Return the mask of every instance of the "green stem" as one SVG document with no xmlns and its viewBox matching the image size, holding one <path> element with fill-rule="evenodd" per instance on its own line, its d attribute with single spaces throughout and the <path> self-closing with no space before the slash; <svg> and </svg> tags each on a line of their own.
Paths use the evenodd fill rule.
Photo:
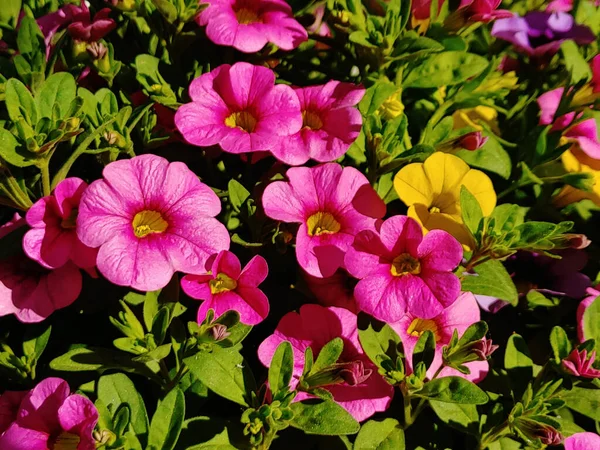
<svg viewBox="0 0 600 450">
<path fill-rule="evenodd" d="M 42 185 L 43 191 L 43 196 L 49 196 L 51 193 L 50 181 L 49 166 L 49 160 L 44 159 L 40 165 L 39 168 L 41 172 Z"/>
<path fill-rule="evenodd" d="M 500 437 L 508 431 L 507 429 L 508 425 L 508 421 L 507 421 L 493 428 L 487 433 L 482 436 L 479 446 L 479 450 L 485 450 L 490 444 L 494 442 Z"/>
<path fill-rule="evenodd" d="M 448 109 L 454 105 L 454 101 L 448 100 L 443 103 L 436 111 L 432 116 L 428 122 L 425 129 L 421 135 L 419 143 L 423 143 L 428 134 L 432 131 L 435 126 L 439 123 L 446 113 Z"/>
</svg>

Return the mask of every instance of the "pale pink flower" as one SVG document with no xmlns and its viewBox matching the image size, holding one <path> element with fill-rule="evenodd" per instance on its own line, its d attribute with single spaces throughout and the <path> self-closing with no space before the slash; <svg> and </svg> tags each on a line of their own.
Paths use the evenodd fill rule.
<svg viewBox="0 0 600 450">
<path fill-rule="evenodd" d="M 337 269 L 344 266 L 344 254 L 352 243 L 356 234 L 363 230 L 375 230 L 375 222 L 385 214 L 385 205 L 373 189 L 364 175 L 354 168 L 349 167 L 343 168 L 337 163 L 329 163 L 310 168 L 305 167 L 291 168 L 286 172 L 289 182 L 277 181 L 267 186 L 262 197 L 263 208 L 268 217 L 285 222 L 301 224 L 296 239 L 296 254 L 299 265 L 312 276 L 324 278 L 333 275 Z"/>
<path fill-rule="evenodd" d="M 594 368 L 593 364 L 595 360 L 596 354 L 595 350 L 588 355 L 587 350 L 583 350 L 573 349 L 567 358 L 566 358 L 561 362 L 564 369 L 571 374 L 578 377 L 589 378 L 600 378 L 600 370 Z"/>
<path fill-rule="evenodd" d="M 97 260 L 98 270 L 112 283 L 144 291 L 154 291 L 166 286 L 175 272 L 204 273 L 207 259 L 218 251 L 229 249 L 229 235 L 226 229 L 215 217 L 220 211 L 221 205 L 217 195 L 196 176 L 184 163 L 178 162 L 171 163 L 159 156 L 149 154 L 114 162 L 105 167 L 102 179 L 93 182 L 84 193 L 81 199 L 77 224 L 77 235 L 84 244 L 99 249 Z"/>
<path fill-rule="evenodd" d="M 600 449 L 600 436 L 594 433 L 590 432 L 583 432 L 579 433 L 576 433 L 565 439 L 563 443 L 565 450 L 593 450 Z"/>
</svg>

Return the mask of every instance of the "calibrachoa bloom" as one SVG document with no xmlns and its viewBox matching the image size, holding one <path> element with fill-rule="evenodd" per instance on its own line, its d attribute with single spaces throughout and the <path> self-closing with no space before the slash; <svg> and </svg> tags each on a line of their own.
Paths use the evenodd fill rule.
<svg viewBox="0 0 600 450">
<path fill-rule="evenodd" d="M 16 420 L 20 405 L 23 399 L 27 395 L 27 391 L 6 391 L 0 395 L 0 437 L 6 429 Z"/>
<path fill-rule="evenodd" d="M 283 140 L 300 131 L 303 122 L 298 97 L 291 87 L 282 84 L 275 85 L 275 75 L 271 69 L 242 62 L 231 65 L 222 65 L 192 81 L 188 91 L 193 102 L 181 106 L 175 116 L 175 124 L 188 143 L 200 146 L 208 146 L 219 144 L 224 151 L 231 153 L 239 153 L 272 150 Z"/>
<path fill-rule="evenodd" d="M 564 440 L 564 446 L 565 450 L 592 450 L 600 448 L 600 436 L 597 434 L 589 432 L 583 432 L 574 434 Z"/>
<path fill-rule="evenodd" d="M 307 31 L 294 19 L 291 7 L 284 0 L 202 0 L 208 7 L 201 12 L 197 19 L 198 24 L 206 27 L 206 33 L 209 39 L 218 45 L 231 46 L 245 53 L 259 52 L 269 41 L 284 50 L 292 50 L 308 38 Z"/>
<path fill-rule="evenodd" d="M 344 266 L 344 254 L 353 241 L 356 234 L 363 230 L 374 230 L 377 219 L 385 215 L 385 205 L 369 184 L 365 176 L 354 168 L 341 166 L 335 163 L 329 163 L 310 168 L 304 167 L 292 168 L 287 171 L 289 182 L 279 181 L 272 183 L 266 187 L 262 199 L 263 208 L 268 217 L 285 222 L 301 224 L 296 237 L 296 254 L 299 265 L 312 276 L 321 277 L 328 277 L 334 274 L 337 269 Z"/>
<path fill-rule="evenodd" d="M 592 175 L 591 182 L 591 190 L 582 190 L 566 184 L 554 199 L 554 205 L 561 207 L 584 199 L 588 199 L 600 206 L 600 169 L 597 170 L 583 163 L 570 151 L 565 151 L 561 157 L 562 164 L 566 171 L 570 173 L 588 173 Z"/>
<path fill-rule="evenodd" d="M 57 268 L 62 266 L 70 260 L 79 267 L 85 269 L 95 267 L 97 250 L 86 246 L 78 239 L 75 229 L 81 195 L 87 187 L 87 183 L 78 178 L 67 178 L 58 184 L 52 195 L 40 199 L 29 209 L 26 216 L 27 222 L 32 229 L 27 232 L 23 239 L 23 247 L 26 254 L 41 265 L 47 268 Z"/>
<path fill-rule="evenodd" d="M 39 322 L 45 319 L 56 310 L 70 305 L 76 300 L 82 290 L 82 277 L 78 268 L 73 263 L 68 262 L 59 268 L 51 271 L 39 265 L 23 255 L 16 255 L 0 262 L 0 316 L 13 314 L 21 321 L 26 323 Z M 16 213 L 13 220 L 0 227 L 0 239 L 16 229 L 25 225 L 25 221 Z"/>
<path fill-rule="evenodd" d="M 314 277 L 308 274 L 304 273 L 304 278 L 310 291 L 315 297 L 318 303 L 324 306 L 333 306 L 347 309 L 356 314 L 358 311 L 354 295 L 354 289 L 355 279 L 350 276 L 345 270 L 341 269 L 330 277 L 324 278 Z"/>
<path fill-rule="evenodd" d="M 359 135 L 362 123 L 362 117 L 356 106 L 365 93 L 365 88 L 349 83 L 344 83 L 337 81 L 331 81 L 324 85 L 301 88 L 295 88 L 295 92 L 298 96 L 303 119 L 302 128 L 299 132 L 281 141 L 279 145 L 273 148 L 272 152 L 275 157 L 284 162 L 291 165 L 300 165 L 311 159 L 321 162 L 326 162 L 335 160 L 342 156 Z"/>
<path fill-rule="evenodd" d="M 198 311 L 198 322 L 200 323 L 204 320 L 209 309 L 214 309 L 216 317 L 230 310 L 236 310 L 240 315 L 240 322 L 249 325 L 256 325 L 267 317 L 269 310 L 269 303 L 267 297 L 257 286 L 264 281 L 268 273 L 268 268 L 266 260 L 258 255 L 251 259 L 247 265 L 242 271 L 239 259 L 232 253 L 228 251 L 221 251 L 214 260 L 209 274 L 193 275 L 186 275 L 181 282 L 183 290 L 192 298 L 204 300 Z"/>
<path fill-rule="evenodd" d="M 512 12 L 505 10 L 499 10 L 497 9 L 501 2 L 501 0 L 461 0 L 458 11 L 466 20 L 474 22 L 489 22 L 493 20 L 510 17 L 512 17 Z"/>
<path fill-rule="evenodd" d="M 98 270 L 112 283 L 145 291 L 152 291 L 164 287 L 170 280 L 175 272 L 202 273 L 210 256 L 229 247 L 229 235 L 226 229 L 215 217 L 221 210 L 220 201 L 214 192 L 199 180 L 195 174 L 184 164 L 179 162 L 169 163 L 166 159 L 153 155 L 143 155 L 127 160 L 116 161 L 105 167 L 102 179 L 92 183 L 82 196 L 77 223 L 77 235 L 84 244 L 99 249 L 97 260 Z"/>
<path fill-rule="evenodd" d="M 600 370 L 594 368 L 593 364 L 595 360 L 596 354 L 595 350 L 588 355 L 587 350 L 583 350 L 573 349 L 568 357 L 561 361 L 564 370 L 577 377 L 590 378 L 600 378 Z"/>
<path fill-rule="evenodd" d="M 453 129 L 459 129 L 469 127 L 474 129 L 477 131 L 484 131 L 482 124 L 487 125 L 496 134 L 500 134 L 497 121 L 498 114 L 496 110 L 487 106 L 480 105 L 476 107 L 461 109 L 455 111 L 452 116 L 453 120 Z"/>
<path fill-rule="evenodd" d="M 434 358 L 426 374 L 430 379 L 442 365 L 442 348 L 449 343 L 455 328 L 460 337 L 470 325 L 480 320 L 480 312 L 475 299 L 472 293 L 463 293 L 447 308 L 437 315 L 427 314 L 428 318 L 408 313 L 398 321 L 390 324 L 400 337 L 402 341 L 407 364 L 411 365 L 414 348 L 420 336 L 426 331 L 432 331 L 436 342 L 436 349 Z M 488 373 L 489 363 L 485 360 L 465 363 L 465 366 L 469 368 L 470 374 L 466 375 L 452 368 L 446 367 L 440 371 L 439 377 L 450 376 L 460 376 L 475 382 L 481 381 Z M 486 356 L 490 349 L 486 349 L 481 353 Z"/>
<path fill-rule="evenodd" d="M 393 388 L 377 372 L 376 368 L 364 353 L 358 339 L 357 316 L 346 309 L 333 307 L 326 308 L 318 305 L 303 305 L 298 312 L 290 312 L 281 319 L 274 333 L 259 346 L 258 357 L 263 364 L 268 367 L 277 348 L 283 341 L 289 341 L 292 345 L 294 356 L 294 370 L 290 388 L 295 389 L 304 367 L 304 355 L 306 348 L 311 347 L 315 360 L 324 345 L 336 338 L 343 338 L 344 347 L 338 362 L 344 365 L 330 385 L 322 386 L 333 395 L 334 400 L 347 410 L 357 421 L 363 421 L 377 412 L 385 411 L 390 404 L 393 394 Z M 299 392 L 295 400 L 299 401 L 312 396 L 305 392 Z"/>
<path fill-rule="evenodd" d="M 587 330 L 585 322 L 585 312 L 594 302 L 600 295 L 600 285 L 593 287 L 588 287 L 586 291 L 588 296 L 582 300 L 578 306 L 576 315 L 577 317 L 577 324 L 578 338 L 581 343 L 589 339 L 593 338 L 591 330 Z"/>
<path fill-rule="evenodd" d="M 4 450 L 44 450 L 48 449 L 61 450 L 94 450 L 97 446 L 91 434 L 98 420 L 98 413 L 93 403 L 87 398 L 77 394 L 70 394 L 70 388 L 67 382 L 59 378 L 47 378 L 26 394 L 20 404 L 15 420 L 0 437 L 0 447 Z"/>
<path fill-rule="evenodd" d="M 465 186 L 478 202 L 485 217 L 491 214 L 496 204 L 496 195 L 491 181 L 487 175 L 478 170 L 470 169 L 468 165 L 457 156 L 440 152 L 436 152 L 423 163 L 413 163 L 402 168 L 396 175 L 394 179 L 394 186 L 399 197 L 408 207 L 408 216 L 418 221 L 426 232 L 433 229 L 441 229 L 450 233 L 462 244 L 466 246 L 472 245 L 472 240 L 466 228 L 462 223 L 460 200 L 461 186 Z"/>
<path fill-rule="evenodd" d="M 461 244 L 444 230 L 433 230 L 424 237 L 421 227 L 415 220 L 405 216 L 393 216 L 383 222 L 378 233 L 368 230 L 358 233 L 352 245 L 346 253 L 345 264 L 350 274 L 360 279 L 354 290 L 355 296 L 359 309 L 383 321 L 399 321 L 407 310 L 412 314 L 428 319 L 437 315 L 454 302 L 460 292 L 460 280 L 451 272 L 460 264 L 463 254 Z"/>
</svg>

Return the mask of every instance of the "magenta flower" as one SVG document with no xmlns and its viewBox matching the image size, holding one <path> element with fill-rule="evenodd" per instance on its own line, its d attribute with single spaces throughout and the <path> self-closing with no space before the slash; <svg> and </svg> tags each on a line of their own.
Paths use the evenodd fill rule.
<svg viewBox="0 0 600 450">
<path fill-rule="evenodd" d="M 342 157 L 358 136 L 362 125 L 362 117 L 356 106 L 366 92 L 363 87 L 337 81 L 331 81 L 324 85 L 294 89 L 299 98 L 303 121 L 301 130 L 285 139 L 272 149 L 273 155 L 287 164 L 294 165 L 301 165 L 312 159 L 321 162 L 329 162 Z"/>
<path fill-rule="evenodd" d="M 356 234 L 363 230 L 375 230 L 376 219 L 385 216 L 385 205 L 369 184 L 365 176 L 356 169 L 349 167 L 343 168 L 337 163 L 329 163 L 310 168 L 305 167 L 291 168 L 286 172 L 289 182 L 279 181 L 272 183 L 266 187 L 262 199 L 263 208 L 267 217 L 285 222 L 301 224 L 296 237 L 296 254 L 299 265 L 312 276 L 324 278 L 333 275 L 337 269 L 344 266 L 344 254 L 352 243 Z"/>
<path fill-rule="evenodd" d="M 600 448 L 600 436 L 594 433 L 588 432 L 583 432 L 579 433 L 576 433 L 565 439 L 563 443 L 565 450 L 592 450 Z"/>
<path fill-rule="evenodd" d="M 418 20 L 425 20 L 430 18 L 431 6 L 431 0 L 414 0 L 411 4 L 411 12 L 414 18 Z M 437 10 L 440 11 L 445 1 L 446 0 L 438 0 L 438 5 Z"/>
<path fill-rule="evenodd" d="M 258 255 L 251 259 L 242 271 L 239 259 L 232 253 L 228 251 L 221 251 L 214 260 L 209 274 L 187 275 L 181 281 L 182 289 L 192 298 L 203 300 L 198 312 L 198 324 L 204 320 L 209 309 L 214 309 L 215 316 L 219 316 L 228 310 L 236 310 L 240 315 L 240 322 L 249 325 L 255 325 L 261 322 L 267 317 L 269 310 L 269 303 L 267 297 L 257 286 L 268 276 L 268 265 L 264 258 Z"/>
<path fill-rule="evenodd" d="M 465 134 L 458 139 L 458 145 L 462 148 L 470 151 L 474 151 L 481 148 L 487 142 L 489 138 L 487 136 L 483 136 L 480 131 L 476 131 Z"/>
<path fill-rule="evenodd" d="M 587 350 L 583 350 L 573 349 L 567 358 L 561 361 L 563 369 L 574 376 L 586 378 L 600 378 L 600 370 L 594 368 L 593 364 L 595 360 L 596 354 L 595 350 L 588 355 Z"/>
<path fill-rule="evenodd" d="M 197 19 L 198 24 L 202 26 L 206 25 L 206 34 L 211 41 L 219 45 L 231 46 L 245 53 L 259 52 L 269 41 L 283 50 L 291 50 L 308 39 L 307 31 L 294 19 L 291 7 L 284 0 L 204 0 L 209 6 L 201 12 Z"/>
<path fill-rule="evenodd" d="M 290 388 L 295 389 L 304 367 L 304 352 L 310 346 L 315 359 L 323 346 L 335 338 L 343 338 L 344 348 L 338 362 L 344 365 L 338 374 L 344 381 L 340 383 L 339 379 L 323 387 L 333 395 L 334 400 L 347 410 L 357 421 L 363 421 L 377 412 L 385 411 L 391 403 L 393 388 L 377 372 L 376 368 L 364 353 L 358 339 L 357 316 L 346 309 L 333 307 L 326 308 L 318 305 L 307 304 L 302 306 L 298 312 L 290 312 L 282 318 L 273 334 L 260 344 L 258 351 L 258 357 L 263 364 L 268 367 L 278 345 L 287 340 L 292 344 L 294 356 L 294 370 Z M 295 400 L 296 402 L 313 396 L 305 392 L 299 392 Z"/>
<path fill-rule="evenodd" d="M 112 283 L 144 291 L 153 291 L 165 286 L 176 271 L 191 273 L 203 273 L 209 256 L 229 248 L 229 235 L 226 229 L 215 217 L 221 210 L 220 201 L 214 192 L 200 180 L 185 164 L 178 162 L 170 163 L 162 157 L 149 154 L 110 163 L 103 171 L 103 179 L 93 182 L 82 195 L 77 223 L 77 235 L 85 245 L 99 249 L 97 264 L 99 271 Z"/>
<path fill-rule="evenodd" d="M 59 378 L 47 378 L 26 394 L 20 404 L 16 419 L 0 437 L 0 447 L 4 450 L 44 450 L 48 449 L 63 450 L 94 450 L 96 446 L 92 434 L 98 419 L 98 413 L 93 403 L 87 398 L 77 394 L 70 394 L 70 389 L 67 382 Z"/>
<path fill-rule="evenodd" d="M 0 262 L 0 317 L 13 313 L 20 321 L 26 323 L 39 322 L 45 319 L 56 310 L 70 305 L 76 300 L 82 290 L 82 277 L 78 268 L 71 261 L 53 271 L 48 270 L 23 255 L 16 255 Z M 20 227 L 25 225 L 25 220 L 15 213 L 14 219 L 0 227 L 0 238 Z"/>
<path fill-rule="evenodd" d="M 67 178 L 58 184 L 53 194 L 37 201 L 28 211 L 26 217 L 28 224 L 33 228 L 24 235 L 23 246 L 26 255 L 46 268 L 59 268 L 71 260 L 79 267 L 85 269 L 93 268 L 96 263 L 97 250 L 85 246 L 78 238 L 75 230 L 79 204 L 82 194 L 87 187 L 86 183 L 78 178 Z"/>
<path fill-rule="evenodd" d="M 0 435 L 16 420 L 20 405 L 23 399 L 27 394 L 27 391 L 6 391 L 0 395 Z"/>
<path fill-rule="evenodd" d="M 593 337 L 589 335 L 586 332 L 584 320 L 584 315 L 587 309 L 600 295 L 600 285 L 599 285 L 595 287 L 588 287 L 586 292 L 588 296 L 582 300 L 578 306 L 576 314 L 577 319 L 578 335 L 579 342 L 583 342 Z"/>
<path fill-rule="evenodd" d="M 442 348 L 450 342 L 454 329 L 461 336 L 470 325 L 480 320 L 480 312 L 475 299 L 472 293 L 467 292 L 460 295 L 455 302 L 436 316 L 431 318 L 424 318 L 409 312 L 398 321 L 390 324 L 402 340 L 407 363 L 412 371 L 412 355 L 416 344 L 420 336 L 427 330 L 432 332 L 436 341 L 436 350 L 434 358 L 427 372 L 427 376 L 431 378 L 443 364 Z M 466 367 L 470 369 L 470 374 L 466 375 L 453 368 L 447 367 L 442 369 L 438 377 L 451 376 L 459 376 L 475 382 L 481 381 L 487 374 L 489 366 L 487 360 L 464 363 Z M 495 350 L 490 340 L 479 351 L 487 357 Z"/>
<path fill-rule="evenodd" d="M 498 19 L 512 17 L 512 12 L 507 10 L 497 10 L 502 0 L 461 0 L 458 10 L 468 21 L 475 22 L 482 22 L 486 23 Z"/>
<path fill-rule="evenodd" d="M 189 92 L 192 102 L 181 106 L 175 116 L 175 124 L 188 143 L 200 146 L 208 146 L 219 144 L 224 151 L 231 153 L 241 153 L 271 150 L 277 146 L 281 140 L 298 132 L 302 125 L 302 117 L 298 98 L 291 87 L 284 85 L 274 85 L 276 75 L 270 69 L 241 62 L 231 65 L 222 65 L 192 81 Z"/>
<path fill-rule="evenodd" d="M 355 280 L 345 271 L 340 269 L 331 276 L 326 278 L 322 278 L 314 277 L 304 272 L 304 278 L 310 291 L 315 297 L 318 303 L 323 306 L 333 306 L 347 309 L 356 314 L 358 311 L 353 291 L 354 283 Z"/>
<path fill-rule="evenodd" d="M 413 219 L 406 216 L 393 216 L 382 223 L 379 233 L 367 230 L 358 233 L 354 242 L 346 254 L 345 261 L 348 272 L 360 280 L 354 292 L 359 309 L 385 322 L 400 320 L 407 310 L 418 317 L 429 319 L 439 314 L 456 300 L 460 291 L 460 280 L 451 272 L 459 265 L 463 254 L 461 244 L 447 232 L 440 230 L 431 230 L 424 238 L 421 226 Z"/>
</svg>

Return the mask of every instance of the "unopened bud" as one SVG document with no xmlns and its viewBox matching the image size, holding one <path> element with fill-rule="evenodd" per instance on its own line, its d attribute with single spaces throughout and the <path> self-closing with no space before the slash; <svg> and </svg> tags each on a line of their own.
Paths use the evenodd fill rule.
<svg viewBox="0 0 600 450">
<path fill-rule="evenodd" d="M 215 341 L 220 341 L 226 339 L 229 335 L 230 337 L 231 333 L 227 331 L 227 326 L 226 326 L 222 324 L 214 324 L 210 329 L 210 331 Z"/>
<path fill-rule="evenodd" d="M 458 142 L 459 146 L 464 149 L 471 151 L 476 150 L 480 148 L 488 141 L 488 137 L 483 136 L 479 130 L 474 132 L 468 133 L 460 138 Z"/>
<path fill-rule="evenodd" d="M 90 57 L 95 60 L 99 59 L 103 59 L 107 53 L 108 49 L 103 43 L 99 42 L 93 42 L 88 44 L 86 50 Z"/>
<path fill-rule="evenodd" d="M 372 369 L 365 369 L 362 361 L 354 361 L 349 363 L 339 372 L 339 376 L 350 386 L 355 386 L 364 383 L 371 375 L 373 371 Z"/>
</svg>

